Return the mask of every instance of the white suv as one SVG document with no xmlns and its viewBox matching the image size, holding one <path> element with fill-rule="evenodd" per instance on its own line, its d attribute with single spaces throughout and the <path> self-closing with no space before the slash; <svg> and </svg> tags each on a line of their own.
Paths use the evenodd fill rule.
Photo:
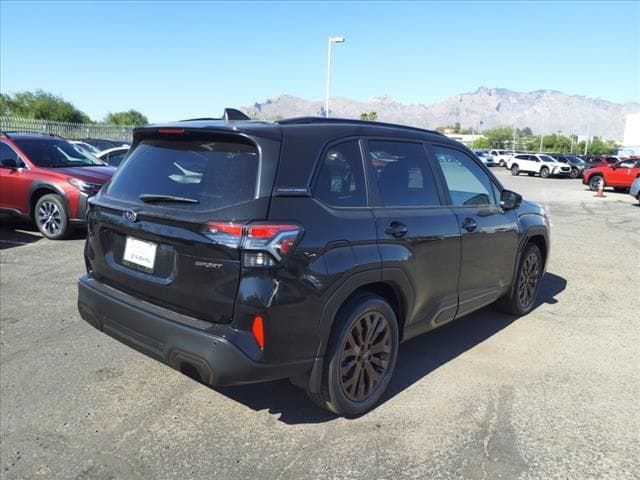
<svg viewBox="0 0 640 480">
<path fill-rule="evenodd" d="M 539 174 L 543 179 L 553 175 L 562 176 L 569 176 L 571 172 L 571 166 L 557 161 L 551 156 L 544 154 L 518 154 L 507 161 L 507 168 L 511 171 L 512 175 L 517 175 L 521 172 L 524 172 L 531 176 Z"/>
<path fill-rule="evenodd" d="M 507 162 L 511 159 L 515 152 L 510 151 L 506 150 L 499 150 L 495 149 L 489 151 L 488 154 L 492 156 L 494 160 L 494 162 L 503 167 L 507 166 Z"/>
</svg>

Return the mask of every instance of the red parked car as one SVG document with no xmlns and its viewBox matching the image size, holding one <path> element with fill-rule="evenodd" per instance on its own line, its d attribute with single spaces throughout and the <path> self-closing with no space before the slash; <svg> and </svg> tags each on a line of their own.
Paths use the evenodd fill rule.
<svg viewBox="0 0 640 480">
<path fill-rule="evenodd" d="M 583 173 L 583 184 L 588 185 L 591 190 L 597 191 L 602 183 L 603 188 L 610 186 L 617 190 L 625 190 L 629 189 L 633 181 L 640 176 L 640 159 L 633 157 L 613 164 L 604 164 L 591 168 Z"/>
<path fill-rule="evenodd" d="M 1 132 L 0 137 L 0 212 L 6 212 L 32 219 L 42 234 L 49 239 L 61 239 L 67 237 L 76 225 L 84 225 L 88 198 L 98 192 L 114 173 L 115 169 L 71 144 L 61 137 L 44 134 L 23 134 Z"/>
</svg>

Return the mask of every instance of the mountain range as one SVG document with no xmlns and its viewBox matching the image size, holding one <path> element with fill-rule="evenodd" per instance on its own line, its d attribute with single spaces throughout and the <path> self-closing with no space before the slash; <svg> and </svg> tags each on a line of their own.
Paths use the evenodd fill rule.
<svg viewBox="0 0 640 480">
<path fill-rule="evenodd" d="M 601 99 L 567 94 L 552 90 L 538 90 L 530 92 L 518 92 L 506 89 L 480 87 L 476 91 L 453 96 L 443 101 L 429 105 L 421 104 L 403 104 L 389 97 L 377 97 L 367 101 L 359 101 L 347 98 L 332 98 L 330 104 L 331 117 L 358 118 L 365 112 L 376 112 L 379 121 L 403 124 L 432 129 L 449 126 L 459 123 L 461 127 L 479 131 L 498 126 L 514 126 L 521 129 L 527 127 L 537 134 L 561 133 L 565 135 L 575 134 L 581 136 L 591 135 L 619 141 L 623 139 L 626 115 L 640 112 L 640 102 L 614 103 Z M 270 119 L 315 115 L 324 116 L 324 102 L 307 100 L 291 95 L 283 94 L 275 98 L 243 108 L 244 112 L 255 118 Z"/>
</svg>

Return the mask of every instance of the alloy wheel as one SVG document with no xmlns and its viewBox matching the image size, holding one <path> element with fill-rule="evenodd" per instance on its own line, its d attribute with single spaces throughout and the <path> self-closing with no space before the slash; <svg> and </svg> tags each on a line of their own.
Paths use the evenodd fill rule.
<svg viewBox="0 0 640 480">
<path fill-rule="evenodd" d="M 392 338 L 388 319 L 378 311 L 369 311 L 358 319 L 353 325 L 346 339 L 340 359 L 340 383 L 345 396 L 352 401 L 363 401 L 367 399 L 377 390 L 388 371 L 392 353 Z"/>
<path fill-rule="evenodd" d="M 592 191 L 597 191 L 604 182 L 603 177 L 599 175 L 594 175 L 589 181 L 589 186 Z"/>
<path fill-rule="evenodd" d="M 51 236 L 58 234 L 62 227 L 62 215 L 57 205 L 53 202 L 49 201 L 45 201 L 40 206 L 38 210 L 38 224 Z"/>
<path fill-rule="evenodd" d="M 534 252 L 531 252 L 526 258 L 522 266 L 520 273 L 518 285 L 518 299 L 522 308 L 528 308 L 534 300 L 539 280 L 540 270 L 540 263 L 538 255 Z"/>
</svg>

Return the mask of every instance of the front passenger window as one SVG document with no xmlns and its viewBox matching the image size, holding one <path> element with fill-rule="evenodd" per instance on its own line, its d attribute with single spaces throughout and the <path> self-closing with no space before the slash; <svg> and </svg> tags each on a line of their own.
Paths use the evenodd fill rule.
<svg viewBox="0 0 640 480">
<path fill-rule="evenodd" d="M 439 146 L 432 146 L 433 150 L 444 175 L 449 191 L 453 205 L 460 206 L 495 205 L 495 201 L 493 183 L 485 171 L 471 158 L 462 152 L 455 149 Z"/>
</svg>

